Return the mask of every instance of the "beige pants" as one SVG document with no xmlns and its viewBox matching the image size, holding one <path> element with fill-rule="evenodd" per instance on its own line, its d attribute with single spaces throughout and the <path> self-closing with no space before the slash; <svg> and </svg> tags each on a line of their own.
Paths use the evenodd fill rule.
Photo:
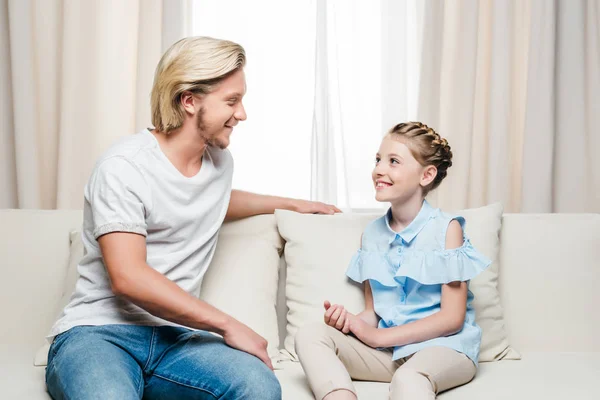
<svg viewBox="0 0 600 400">
<path fill-rule="evenodd" d="M 343 389 L 348 390 L 357 395 L 351 379 L 384 382 L 390 382 L 390 398 L 406 400 L 434 399 L 438 393 L 466 383 L 472 380 L 476 372 L 475 364 L 465 355 L 447 347 L 433 347 L 424 349 L 408 357 L 394 361 L 392 359 L 392 352 L 373 349 L 355 338 L 347 335 L 323 323 L 306 325 L 298 331 L 295 340 L 295 347 L 311 388 L 316 398 L 320 400 L 333 391 Z"/>
</svg>

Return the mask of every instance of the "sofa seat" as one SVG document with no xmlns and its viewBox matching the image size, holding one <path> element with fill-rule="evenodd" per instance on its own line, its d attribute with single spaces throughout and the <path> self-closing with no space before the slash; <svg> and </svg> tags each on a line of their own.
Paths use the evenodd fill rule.
<svg viewBox="0 0 600 400">
<path fill-rule="evenodd" d="M 33 367 L 33 356 L 36 350 L 35 346 L 20 344 L 3 344 L 0 344 L 0 391 L 2 399 L 46 400 L 50 399 L 45 387 L 45 367 Z"/>
<path fill-rule="evenodd" d="M 438 396 L 442 400 L 474 399 L 499 400 L 539 399 L 550 400 L 590 400 L 598 398 L 598 390 L 595 386 L 600 378 L 600 353 L 524 353 L 521 361 L 503 361 L 492 363 L 482 363 L 475 379 L 468 385 L 451 390 Z M 13 346 L 0 345 L 0 352 L 3 356 L 0 362 L 0 384 L 5 399 L 49 400 L 44 385 L 44 367 L 32 367 L 32 349 Z M 308 400 L 313 399 L 300 364 L 296 362 L 286 361 L 278 364 L 275 372 L 282 385 L 284 400 Z M 388 383 L 355 382 L 360 399 L 387 399 Z"/>
<path fill-rule="evenodd" d="M 600 379 L 600 353 L 524 353 L 520 361 L 503 361 L 491 363 L 481 363 L 477 375 L 473 381 L 467 385 L 442 393 L 437 398 L 441 400 L 467 400 L 471 399 L 502 400 L 538 399 L 551 400 L 595 400 L 600 398 L 599 390 L 595 387 Z M 309 400 L 313 398 L 299 362 L 281 362 L 275 372 L 282 385 L 284 400 Z M 387 399 L 388 383 L 354 382 L 360 399 Z"/>
</svg>

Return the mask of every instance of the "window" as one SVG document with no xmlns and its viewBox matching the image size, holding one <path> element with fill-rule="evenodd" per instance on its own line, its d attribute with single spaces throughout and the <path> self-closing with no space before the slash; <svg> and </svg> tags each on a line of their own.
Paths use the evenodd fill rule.
<svg viewBox="0 0 600 400">
<path fill-rule="evenodd" d="M 261 1 L 230 0 L 225 2 L 199 1 L 194 3 L 193 27 L 195 35 L 202 35 L 235 41 L 245 48 L 247 55 L 246 77 L 247 91 L 244 101 L 248 117 L 246 121 L 238 125 L 232 134 L 230 148 L 235 161 L 233 188 L 260 193 L 308 199 L 310 195 L 310 153 L 314 97 L 315 45 L 315 1 L 282 2 L 273 0 Z"/>
<path fill-rule="evenodd" d="M 247 54 L 246 76 L 248 88 L 244 101 L 248 117 L 233 133 L 230 148 L 235 160 L 234 188 L 260 193 L 307 199 L 311 198 L 311 182 L 314 187 L 319 179 L 321 187 L 333 187 L 331 191 L 313 191 L 314 200 L 334 202 L 341 208 L 365 209 L 382 208 L 388 205 L 375 202 L 370 175 L 381 137 L 394 123 L 416 119 L 418 68 L 417 0 L 397 1 L 324 0 L 320 1 L 230 0 L 226 2 L 194 1 L 193 33 L 235 41 L 244 46 Z M 312 158 L 313 133 L 326 144 L 327 161 L 314 170 L 316 163 Z M 313 124 L 316 115 L 327 120 L 327 128 L 314 129 Z M 326 43 L 326 51 L 316 58 L 317 43 Z M 321 107 L 315 114 L 315 103 Z"/>
</svg>

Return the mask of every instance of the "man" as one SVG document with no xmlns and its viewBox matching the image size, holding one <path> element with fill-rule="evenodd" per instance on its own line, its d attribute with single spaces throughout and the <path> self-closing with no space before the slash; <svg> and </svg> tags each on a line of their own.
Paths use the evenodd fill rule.
<svg viewBox="0 0 600 400">
<path fill-rule="evenodd" d="M 278 207 L 308 213 L 333 213 L 339 211 L 336 207 L 320 203 L 252 194 L 231 189 L 233 161 L 227 148 L 233 128 L 247 117 L 241 101 L 246 91 L 244 72 L 245 56 L 243 48 L 232 42 L 202 37 L 182 39 L 166 51 L 157 67 L 151 99 L 154 129 L 126 137 L 111 147 L 98 161 L 85 189 L 83 240 L 87 254 L 78 267 L 80 276 L 74 295 L 48 336 L 54 340 L 49 352 L 46 380 L 49 393 L 56 399 L 202 399 L 280 399 L 281 391 L 266 350 L 266 340 L 237 320 L 197 298 L 202 279 L 214 253 L 218 232 L 223 221 L 272 212 Z M 217 332 L 221 338 L 205 331 Z"/>
</svg>

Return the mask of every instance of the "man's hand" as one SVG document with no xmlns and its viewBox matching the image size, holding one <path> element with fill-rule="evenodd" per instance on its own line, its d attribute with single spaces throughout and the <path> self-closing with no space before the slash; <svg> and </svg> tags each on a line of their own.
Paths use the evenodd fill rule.
<svg viewBox="0 0 600 400">
<path fill-rule="evenodd" d="M 291 209 L 296 212 L 308 214 L 328 214 L 330 215 L 343 212 L 336 207 L 336 206 L 320 202 L 306 201 L 308 200 L 293 199 L 291 203 Z"/>
<path fill-rule="evenodd" d="M 236 320 L 232 319 L 227 325 L 223 334 L 223 339 L 227 345 L 255 356 L 265 363 L 272 371 L 273 369 L 272 364 L 267 352 L 267 340 L 255 332 L 247 326 Z"/>
<path fill-rule="evenodd" d="M 347 310 L 341 305 L 336 304 L 332 306 L 330 302 L 326 300 L 324 303 L 325 312 L 324 315 L 324 321 L 326 324 L 339 330 L 346 334 L 349 333 L 349 324 L 350 318 L 355 317 L 352 313 L 347 312 Z"/>
</svg>

